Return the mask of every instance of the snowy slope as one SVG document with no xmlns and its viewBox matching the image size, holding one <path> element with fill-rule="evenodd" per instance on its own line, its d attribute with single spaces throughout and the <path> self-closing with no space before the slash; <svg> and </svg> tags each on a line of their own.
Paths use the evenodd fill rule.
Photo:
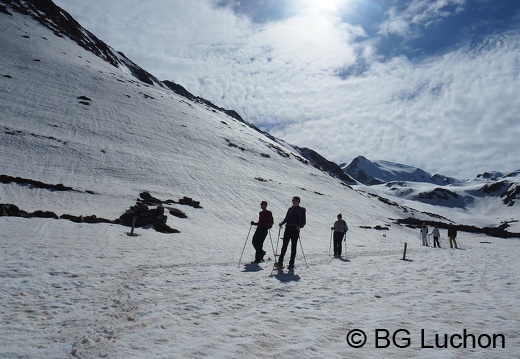
<svg viewBox="0 0 520 359">
<path fill-rule="evenodd" d="M 40 26 L 6 17 L 4 29 L 12 28 L 4 41 L 10 48 L 21 49 L 6 57 L 2 64 L 3 86 L 2 152 L 5 157 L 3 172 L 8 175 L 29 178 L 47 183 L 63 183 L 79 192 L 65 193 L 38 191 L 14 184 L 7 185 L 1 200 L 6 203 L 14 203 L 29 211 L 41 209 L 74 214 L 95 214 L 108 218 L 116 218 L 135 201 L 139 193 L 145 190 L 160 198 L 178 198 L 188 196 L 200 201 L 210 218 L 205 219 L 210 223 L 229 224 L 244 221 L 244 212 L 234 210 L 238 206 L 254 207 L 249 210 L 256 217 L 259 201 L 267 197 L 273 210 L 284 213 L 293 195 L 300 195 L 309 207 L 314 202 L 317 206 L 309 220 L 330 222 L 330 215 L 355 205 L 362 211 L 372 207 L 372 201 L 359 201 L 365 197 L 308 164 L 300 157 L 240 122 L 213 109 L 188 101 L 169 91 L 141 83 L 63 38 L 53 38 Z M 16 199 L 28 193 L 35 198 L 25 203 Z M 36 27 L 28 39 L 23 37 L 29 26 Z M 388 216 L 395 216 L 393 209 L 381 204 Z M 231 204 L 233 211 L 223 207 L 224 203 Z M 83 95 L 91 100 L 82 100 Z"/>
<path fill-rule="evenodd" d="M 2 49 L 0 67 L 0 174 L 71 187 L 75 191 L 56 191 L 13 182 L 0 185 L 0 203 L 12 203 L 29 212 L 39 210 L 116 219 L 134 204 L 142 190 L 164 200 L 188 196 L 201 203 L 202 208 L 171 204 L 187 214 L 187 219 L 168 215 L 168 224 L 181 233 L 164 235 L 151 228 L 137 228 L 137 237 L 126 236 L 129 228 L 114 224 L 76 223 L 62 219 L 0 217 L 0 318 L 0 358 L 254 358 L 259 357 L 318 358 L 420 357 L 425 358 L 517 358 L 520 345 L 518 240 L 459 233 L 459 243 L 465 250 L 436 250 L 419 246 L 417 230 L 394 224 L 392 220 L 410 216 L 431 219 L 428 215 L 404 207 L 390 206 L 364 191 L 347 186 L 240 121 L 206 105 L 187 100 L 165 88 L 140 82 L 125 68 L 118 69 L 64 37 L 59 37 L 27 16 L 0 14 L 0 42 Z M 271 276 L 271 262 L 251 266 L 252 254 L 250 221 L 258 218 L 259 202 L 266 199 L 277 223 L 282 219 L 293 195 L 300 195 L 309 219 L 300 236 L 305 255 L 299 250 L 295 273 Z M 420 335 L 424 328 L 429 346 L 439 333 L 457 334 L 466 329 L 477 335 L 505 334 L 505 348 L 423 348 Z M 340 211 L 349 224 L 347 247 L 349 260 L 329 258 L 330 227 Z M 374 330 L 408 329 L 412 342 L 408 348 L 375 348 Z M 356 328 L 365 330 L 369 336 L 365 348 L 352 349 L 345 340 L 349 332 Z M 272 259 L 279 232 L 274 227 L 264 246 Z M 407 261 L 400 260 L 405 241 L 409 243 Z M 443 230 L 442 247 L 448 246 Z M 363 227 L 388 227 L 383 231 Z M 246 243 L 241 265 L 237 265 Z"/>
</svg>

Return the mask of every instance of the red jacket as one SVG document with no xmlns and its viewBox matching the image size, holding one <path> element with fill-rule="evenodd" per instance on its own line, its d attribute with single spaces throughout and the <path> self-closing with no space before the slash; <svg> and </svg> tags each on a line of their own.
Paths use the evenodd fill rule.
<svg viewBox="0 0 520 359">
<path fill-rule="evenodd" d="M 265 227 L 270 228 L 273 226 L 274 220 L 272 214 L 272 212 L 268 210 L 264 210 L 266 211 L 260 211 L 259 214 L 259 219 L 257 225 L 260 227 Z"/>
</svg>

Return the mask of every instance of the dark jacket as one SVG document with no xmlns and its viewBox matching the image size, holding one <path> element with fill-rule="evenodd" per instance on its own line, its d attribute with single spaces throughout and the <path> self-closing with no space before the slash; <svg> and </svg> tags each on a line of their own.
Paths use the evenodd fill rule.
<svg viewBox="0 0 520 359">
<path fill-rule="evenodd" d="M 451 225 L 448 229 L 448 237 L 456 237 L 457 235 L 457 229 L 455 227 L 451 227 Z"/>
<path fill-rule="evenodd" d="M 346 233 L 348 230 L 348 226 L 346 222 L 342 219 L 340 219 L 335 222 L 333 227 L 332 229 L 336 232 Z"/>
<path fill-rule="evenodd" d="M 302 207 L 297 206 L 293 206 L 288 209 L 288 210 L 286 215 L 284 219 L 281 223 L 281 225 L 286 224 L 289 226 L 297 227 L 302 228 L 305 226 L 306 222 L 306 209 Z"/>
</svg>

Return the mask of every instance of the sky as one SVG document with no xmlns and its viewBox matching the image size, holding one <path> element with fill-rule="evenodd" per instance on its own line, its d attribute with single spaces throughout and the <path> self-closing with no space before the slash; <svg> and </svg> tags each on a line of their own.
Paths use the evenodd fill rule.
<svg viewBox="0 0 520 359">
<path fill-rule="evenodd" d="M 411 1 L 339 0 L 270 0 L 248 1 L 222 0 L 157 0 L 145 2 L 136 0 L 58 0 L 54 2 L 67 11 L 82 25 L 102 40 L 160 79 L 173 81 L 219 106 L 237 111 L 245 120 L 294 145 L 313 149 L 337 164 L 348 163 L 359 154 L 371 160 L 385 160 L 419 167 L 427 171 L 465 179 L 486 171 L 512 172 L 519 169 L 520 105 L 520 3 L 516 0 L 415 0 Z"/>
</svg>

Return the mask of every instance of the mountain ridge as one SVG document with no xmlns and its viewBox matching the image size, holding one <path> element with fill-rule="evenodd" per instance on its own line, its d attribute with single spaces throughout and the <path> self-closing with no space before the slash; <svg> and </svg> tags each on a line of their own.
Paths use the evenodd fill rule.
<svg viewBox="0 0 520 359">
<path fill-rule="evenodd" d="M 31 16 L 59 36 L 66 36 L 88 51 L 93 53 L 117 68 L 124 67 L 128 69 L 135 78 L 149 85 L 164 87 L 192 101 L 199 102 L 224 113 L 244 123 L 262 133 L 266 133 L 244 119 L 235 110 L 223 108 L 204 98 L 194 95 L 181 85 L 169 80 L 162 81 L 130 60 L 121 52 L 115 50 L 80 25 L 72 16 L 49 0 L 41 0 L 34 2 L 23 2 L 19 0 L 2 0 L 17 11 Z M 337 167 L 313 150 L 307 149 L 302 149 L 301 154 L 308 160 L 325 170 L 330 170 L 329 174 L 343 178 L 348 184 L 356 182 L 340 171 Z M 279 143 L 284 142 L 267 133 L 267 135 Z M 10 14 L 4 6 L 6 13 Z"/>
<path fill-rule="evenodd" d="M 34 2 L 23 2 L 19 0 L 1 0 L 7 5 L 24 14 L 29 15 L 52 31 L 58 36 L 66 36 L 88 51 L 93 53 L 117 68 L 124 67 L 128 69 L 136 79 L 153 86 L 165 87 L 190 100 L 205 104 L 216 110 L 221 111 L 234 118 L 247 124 L 261 133 L 265 134 L 280 143 L 284 142 L 258 128 L 253 124 L 246 121 L 235 110 L 223 108 L 201 97 L 194 95 L 181 85 L 169 80 L 160 80 L 130 60 L 121 52 L 115 50 L 79 24 L 71 15 L 49 0 L 41 0 Z M 451 184 L 460 180 L 448 176 L 437 174 L 431 174 L 416 167 L 415 173 L 405 176 L 393 175 L 392 171 L 381 171 L 378 175 L 374 174 L 374 169 L 382 164 L 392 164 L 404 167 L 414 168 L 413 167 L 382 160 L 370 161 L 361 155 L 352 160 L 348 165 L 344 163 L 338 166 L 347 174 L 346 178 L 337 167 L 338 165 L 326 159 L 314 150 L 290 145 L 293 148 L 297 148 L 303 157 L 322 168 L 328 168 L 331 175 L 343 177 L 346 184 L 353 184 L 357 181 L 369 185 L 380 184 L 395 181 L 425 181 L 440 185 Z M 477 175 L 483 177 L 487 176 L 504 175 L 500 172 L 492 171 Z M 7 7 L 3 5 L 2 12 L 11 15 Z"/>
<path fill-rule="evenodd" d="M 374 185 L 397 181 L 424 182 L 440 185 L 446 185 L 453 184 L 460 181 L 459 179 L 438 174 L 432 174 L 421 169 L 407 165 L 397 163 L 383 160 L 369 160 L 363 156 L 358 156 L 352 160 L 349 164 L 343 163 L 340 166 L 346 173 L 360 182 L 367 185 Z"/>
</svg>

